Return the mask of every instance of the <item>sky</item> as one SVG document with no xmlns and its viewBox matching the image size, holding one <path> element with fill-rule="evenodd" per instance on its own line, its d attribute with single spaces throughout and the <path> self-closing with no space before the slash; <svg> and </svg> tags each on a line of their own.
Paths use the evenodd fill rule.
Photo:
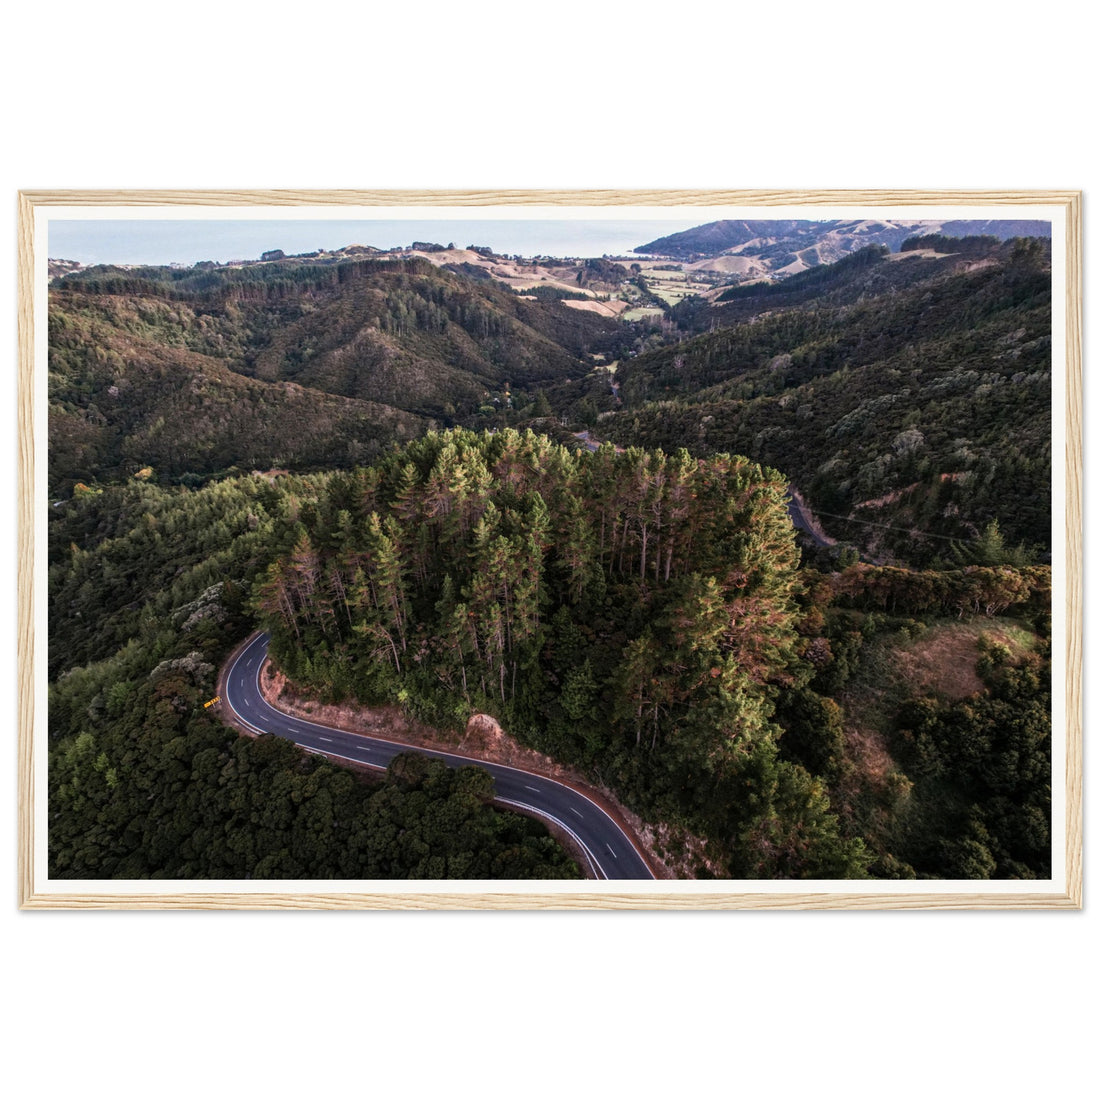
<svg viewBox="0 0 1100 1100">
<path fill-rule="evenodd" d="M 361 244 L 385 249 L 410 245 L 414 241 L 488 246 L 504 254 L 590 257 L 622 254 L 654 239 L 697 226 L 709 219 L 696 212 L 686 219 L 483 219 L 321 220 L 307 219 L 247 220 L 178 219 L 174 220 L 112 219 L 49 220 L 48 257 L 71 260 L 84 264 L 192 264 L 202 261 L 255 260 L 265 251 L 280 249 L 289 255 Z"/>
</svg>

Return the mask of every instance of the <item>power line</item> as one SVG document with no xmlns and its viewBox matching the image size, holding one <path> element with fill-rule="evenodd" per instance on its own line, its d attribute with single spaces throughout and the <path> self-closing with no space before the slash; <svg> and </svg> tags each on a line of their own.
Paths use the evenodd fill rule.
<svg viewBox="0 0 1100 1100">
<path fill-rule="evenodd" d="M 954 537 L 938 535 L 933 533 L 920 531 L 911 527 L 901 527 L 894 525 L 890 525 L 816 510 L 812 514 L 832 518 L 836 518 L 846 522 L 857 523 L 884 529 L 899 531 L 910 535 L 914 534 L 929 538 L 933 538 L 954 543 L 956 542 L 977 541 L 977 537 L 972 536 L 966 537 Z"/>
</svg>

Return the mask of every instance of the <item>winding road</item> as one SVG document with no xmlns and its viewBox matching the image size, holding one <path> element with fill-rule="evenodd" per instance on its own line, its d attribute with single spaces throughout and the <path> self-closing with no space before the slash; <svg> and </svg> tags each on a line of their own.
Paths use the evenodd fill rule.
<svg viewBox="0 0 1100 1100">
<path fill-rule="evenodd" d="M 787 494 L 788 500 L 788 510 L 793 526 L 808 536 L 815 545 L 823 547 L 835 545 L 835 541 L 824 538 L 815 530 L 806 514 L 803 504 L 792 486 L 788 490 Z"/>
<path fill-rule="evenodd" d="M 595 802 L 571 787 L 520 769 L 453 754 L 432 751 L 426 753 L 455 767 L 474 763 L 493 775 L 497 803 L 540 818 L 569 835 L 582 852 L 591 877 L 599 879 L 652 880 L 655 876 L 622 828 Z M 226 672 L 222 700 L 242 725 L 255 732 L 276 734 L 309 750 L 382 770 L 400 752 L 425 750 L 319 724 L 280 711 L 267 702 L 260 689 L 260 671 L 267 658 L 268 634 L 256 634 L 240 651 Z"/>
</svg>

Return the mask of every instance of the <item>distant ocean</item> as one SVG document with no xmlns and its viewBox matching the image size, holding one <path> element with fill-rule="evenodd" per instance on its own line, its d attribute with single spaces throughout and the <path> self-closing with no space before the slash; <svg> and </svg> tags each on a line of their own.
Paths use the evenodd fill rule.
<svg viewBox="0 0 1100 1100">
<path fill-rule="evenodd" d="M 697 211 L 686 219 L 508 219 L 298 220 L 220 220 L 193 218 L 178 220 L 111 219 L 51 220 L 49 224 L 48 257 L 71 260 L 84 264 L 191 264 L 206 261 L 258 260 L 263 252 L 280 249 L 289 255 L 342 248 L 356 243 L 385 249 L 408 246 L 415 241 L 447 244 L 487 246 L 502 254 L 592 257 L 623 254 L 651 240 L 697 226 L 707 219 Z"/>
</svg>

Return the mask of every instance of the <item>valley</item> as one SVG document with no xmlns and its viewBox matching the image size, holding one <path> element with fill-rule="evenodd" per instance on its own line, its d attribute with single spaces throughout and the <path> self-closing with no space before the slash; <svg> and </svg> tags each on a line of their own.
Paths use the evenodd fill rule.
<svg viewBox="0 0 1100 1100">
<path fill-rule="evenodd" d="M 399 759 L 373 778 L 222 725 L 215 705 L 217 670 L 247 635 L 264 632 L 274 664 L 299 697 L 327 707 L 390 707 L 460 743 L 471 719 L 484 714 L 521 745 L 612 796 L 638 826 L 648 862 L 684 879 L 1044 878 L 1050 874 L 1051 311 L 1049 235 L 1030 223 L 713 223 L 605 257 L 523 257 L 426 241 L 185 267 L 90 267 L 58 260 L 49 295 L 49 609 L 51 874 L 58 877 L 549 878 L 597 874 L 498 791 L 489 773 Z"/>
</svg>

